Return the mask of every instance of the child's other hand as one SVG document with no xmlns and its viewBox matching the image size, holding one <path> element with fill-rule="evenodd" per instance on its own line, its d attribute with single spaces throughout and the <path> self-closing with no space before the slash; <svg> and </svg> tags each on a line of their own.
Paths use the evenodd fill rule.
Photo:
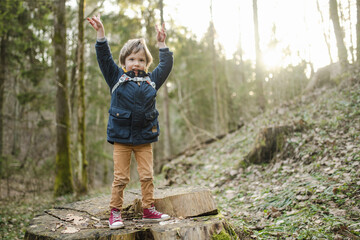
<svg viewBox="0 0 360 240">
<path fill-rule="evenodd" d="M 157 33 L 157 38 L 158 46 L 161 48 L 166 47 L 165 42 L 166 36 L 167 36 L 166 34 L 165 23 L 163 23 L 161 29 L 159 29 L 157 25 L 155 25 Z"/>
<path fill-rule="evenodd" d="M 98 16 L 94 16 L 91 18 L 87 18 L 88 21 L 91 25 L 97 32 L 97 37 L 100 38 L 105 37 L 105 32 L 103 24 L 101 21 L 100 16 L 100 14 L 96 15 Z"/>
</svg>

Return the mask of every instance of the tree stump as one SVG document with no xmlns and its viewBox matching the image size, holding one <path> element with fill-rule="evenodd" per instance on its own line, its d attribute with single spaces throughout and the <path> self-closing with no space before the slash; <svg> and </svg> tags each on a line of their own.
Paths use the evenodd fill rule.
<svg viewBox="0 0 360 240">
<path fill-rule="evenodd" d="M 212 236 L 222 234 L 228 235 L 228 239 L 238 239 L 230 226 L 221 214 L 219 214 L 211 194 L 210 190 L 203 188 L 170 188 L 168 189 L 156 189 L 154 194 L 155 200 L 155 205 L 158 210 L 171 216 L 170 220 L 158 223 L 148 223 L 142 222 L 141 196 L 140 191 L 126 191 L 124 195 L 124 206 L 122 214 L 124 220 L 125 228 L 117 230 L 110 230 L 108 226 L 108 219 L 110 212 L 108 205 L 111 196 L 102 196 L 83 201 L 76 202 L 44 211 L 45 212 L 35 217 L 28 228 L 24 239 L 28 240 L 67 239 L 65 240 L 84 239 L 124 239 L 128 240 L 135 239 L 160 239 L 200 239 L 211 239 Z"/>
<path fill-rule="evenodd" d="M 302 120 L 298 120 L 300 121 L 295 122 L 291 125 L 279 126 L 269 127 L 261 129 L 257 136 L 253 147 L 251 151 L 246 155 L 244 159 L 246 164 L 256 164 L 269 163 L 278 152 L 282 150 L 284 144 L 286 139 L 289 134 L 295 131 L 301 131 L 307 124 Z"/>
<path fill-rule="evenodd" d="M 311 78 L 305 89 L 305 92 L 309 92 L 314 90 L 314 89 L 323 87 L 324 86 L 334 86 L 338 84 L 339 79 L 338 79 L 341 74 L 343 71 L 342 67 L 340 62 L 337 62 L 318 69 L 317 71 Z"/>
</svg>

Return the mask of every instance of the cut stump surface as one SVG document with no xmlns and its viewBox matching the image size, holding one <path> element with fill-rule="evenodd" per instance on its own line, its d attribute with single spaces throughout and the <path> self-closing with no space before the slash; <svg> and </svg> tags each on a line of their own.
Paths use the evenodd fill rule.
<svg viewBox="0 0 360 240">
<path fill-rule="evenodd" d="M 79 239 L 154 239 L 210 239 L 215 234 L 226 232 L 231 237 L 228 239 L 237 239 L 232 233 L 231 228 L 222 215 L 218 213 L 216 206 L 211 194 L 210 190 L 203 188 L 170 188 L 168 189 L 156 189 L 154 194 L 155 200 L 155 205 L 158 210 L 171 216 L 170 220 L 159 223 L 146 223 L 142 221 L 141 195 L 139 191 L 126 191 L 124 195 L 124 204 L 122 214 L 124 221 L 125 228 L 117 230 L 110 230 L 108 226 L 108 218 L 110 214 L 109 207 L 110 196 L 103 196 L 68 204 L 44 211 L 44 213 L 34 218 L 28 228 L 24 239 L 30 240 L 39 239 L 45 240 L 50 239 L 66 239 L 70 240 Z"/>
</svg>

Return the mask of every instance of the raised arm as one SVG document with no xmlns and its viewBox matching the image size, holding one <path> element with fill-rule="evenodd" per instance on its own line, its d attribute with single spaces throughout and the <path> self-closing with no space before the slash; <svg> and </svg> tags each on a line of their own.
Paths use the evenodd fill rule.
<svg viewBox="0 0 360 240">
<path fill-rule="evenodd" d="M 94 16 L 91 18 L 87 18 L 88 21 L 91 25 L 96 31 L 97 33 L 97 39 L 101 39 L 105 38 L 105 32 L 104 27 L 102 23 L 100 18 L 100 14 L 96 16 Z"/>
<path fill-rule="evenodd" d="M 167 47 L 165 43 L 166 35 L 167 37 L 166 33 L 165 24 L 164 22 L 161 27 L 161 28 L 160 30 L 156 24 L 155 26 L 157 34 L 157 44 L 159 48 L 165 48 Z"/>
<path fill-rule="evenodd" d="M 156 86 L 156 89 L 159 89 L 166 80 L 170 73 L 173 65 L 173 54 L 165 44 L 166 34 L 165 24 L 162 24 L 162 26 L 160 30 L 156 24 L 157 39 L 157 43 L 159 48 L 159 55 L 160 61 L 158 65 L 151 74 L 151 79 L 155 82 Z"/>
<path fill-rule="evenodd" d="M 95 47 L 98 63 L 102 73 L 110 89 L 115 85 L 118 79 L 117 79 L 120 69 L 113 59 L 110 48 L 105 37 L 105 31 L 102 21 L 101 23 L 100 15 L 87 18 L 88 21 L 97 33 L 97 39 Z"/>
</svg>

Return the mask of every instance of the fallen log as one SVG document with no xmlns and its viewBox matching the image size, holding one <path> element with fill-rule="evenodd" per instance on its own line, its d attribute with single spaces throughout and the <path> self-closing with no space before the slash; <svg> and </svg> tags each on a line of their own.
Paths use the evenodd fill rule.
<svg viewBox="0 0 360 240">
<path fill-rule="evenodd" d="M 170 215 L 172 219 L 159 223 L 148 223 L 142 222 L 141 195 L 139 191 L 126 191 L 124 197 L 124 207 L 122 213 L 124 220 L 125 228 L 117 230 L 109 230 L 107 222 L 110 212 L 108 207 L 110 196 L 102 196 L 83 201 L 76 202 L 57 207 L 47 210 L 33 219 L 25 234 L 25 239 L 30 240 L 67 239 L 65 240 L 84 239 L 88 240 L 97 239 L 167 239 L 211 239 L 211 237 L 220 234 L 225 234 L 229 236 L 229 239 L 237 239 L 231 227 L 220 213 L 219 214 L 211 194 L 210 190 L 203 188 L 169 188 L 167 189 L 156 189 L 154 194 L 155 200 L 155 205 L 158 210 Z"/>
</svg>

